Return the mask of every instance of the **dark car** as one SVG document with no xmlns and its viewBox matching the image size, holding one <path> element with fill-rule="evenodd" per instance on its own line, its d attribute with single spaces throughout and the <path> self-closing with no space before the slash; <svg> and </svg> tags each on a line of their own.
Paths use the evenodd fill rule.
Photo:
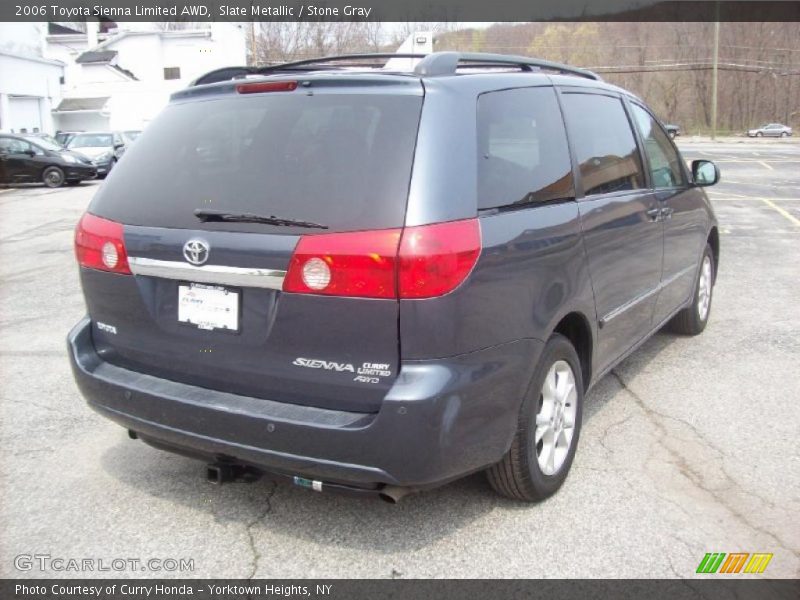
<svg viewBox="0 0 800 600">
<path fill-rule="evenodd" d="M 28 138 L 14 135 L 0 134 L 0 184 L 40 182 L 49 187 L 59 187 L 66 183 L 74 185 L 84 180 L 96 177 L 96 169 L 87 158 L 39 137 Z"/>
<path fill-rule="evenodd" d="M 666 131 L 670 137 L 673 139 L 681 134 L 679 125 L 669 124 L 664 124 L 663 126 Z"/>
<path fill-rule="evenodd" d="M 66 144 L 67 148 L 77 151 L 89 158 L 97 169 L 98 176 L 105 177 L 112 169 L 125 153 L 127 146 L 125 138 L 121 132 L 82 132 L 72 136 Z"/>
<path fill-rule="evenodd" d="M 173 97 L 95 197 L 76 229 L 76 252 L 88 312 L 67 337 L 75 377 L 90 406 L 153 446 L 203 459 L 214 482 L 265 470 L 317 491 L 335 490 L 394 499 L 484 469 L 497 492 L 522 500 L 537 500 L 556 492 L 568 473 L 579 438 L 584 394 L 612 368 L 663 325 L 690 336 L 706 328 L 719 256 L 718 224 L 702 187 L 717 182 L 714 163 L 695 160 L 690 171 L 662 126 L 640 99 L 584 70 L 522 57 L 444 52 L 427 55 L 411 73 L 354 67 L 343 57 L 255 69 L 233 68 L 211 73 Z"/>
</svg>

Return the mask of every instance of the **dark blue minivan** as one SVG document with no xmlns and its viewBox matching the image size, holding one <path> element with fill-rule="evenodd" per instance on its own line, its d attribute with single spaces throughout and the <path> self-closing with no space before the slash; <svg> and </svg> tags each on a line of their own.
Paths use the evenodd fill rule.
<svg viewBox="0 0 800 600">
<path fill-rule="evenodd" d="M 484 469 L 497 492 L 521 500 L 543 499 L 558 490 L 570 469 L 580 434 L 583 397 L 594 383 L 663 325 L 690 336 L 704 331 L 719 258 L 718 225 L 703 188 L 720 177 L 714 163 L 696 160 L 689 170 L 660 122 L 640 99 L 584 70 L 524 57 L 444 52 L 418 57 L 413 71 L 392 70 L 386 62 L 400 54 L 337 57 L 258 68 L 230 68 L 212 72 L 177 94 L 111 173 L 78 225 L 74 242 L 88 312 L 68 336 L 74 375 L 90 406 L 153 446 L 203 459 L 215 483 L 266 471 L 312 489 L 374 495 L 390 500 Z"/>
</svg>

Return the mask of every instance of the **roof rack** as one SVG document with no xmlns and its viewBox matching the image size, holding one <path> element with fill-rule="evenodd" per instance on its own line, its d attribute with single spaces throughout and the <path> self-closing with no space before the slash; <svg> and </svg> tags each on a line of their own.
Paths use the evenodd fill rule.
<svg viewBox="0 0 800 600">
<path fill-rule="evenodd" d="M 414 69 L 413 74 L 423 77 L 431 77 L 455 74 L 459 67 L 469 66 L 475 68 L 515 67 L 524 71 L 547 70 L 570 75 L 575 75 L 594 80 L 602 79 L 591 71 L 554 62 L 528 57 L 486 53 L 465 53 L 445 51 L 428 54 L 408 53 L 394 53 L 350 54 L 309 59 L 259 67 L 242 66 L 238 67 L 226 67 L 209 72 L 189 84 L 195 86 L 242 78 L 251 75 L 266 75 L 279 73 L 313 71 L 358 67 L 375 67 L 370 61 L 377 59 L 421 59 Z"/>
<path fill-rule="evenodd" d="M 467 66 L 466 63 L 475 68 L 515 67 L 524 71 L 543 70 L 555 71 L 564 74 L 575 75 L 594 80 L 602 80 L 598 75 L 588 70 L 546 60 L 520 56 L 485 53 L 464 53 L 447 51 L 428 54 L 414 69 L 415 74 L 429 77 L 455 74 L 460 66 Z"/>
<path fill-rule="evenodd" d="M 243 66 L 239 67 L 227 67 L 215 70 L 203 75 L 191 83 L 191 86 L 201 85 L 245 77 L 249 75 L 265 75 L 284 72 L 311 71 L 355 67 L 374 67 L 375 65 L 365 61 L 380 59 L 423 59 L 430 55 L 415 53 L 367 53 L 365 54 L 353 54 L 332 56 L 288 62 L 279 64 L 256 67 Z M 330 63 L 350 63 L 338 65 Z"/>
</svg>

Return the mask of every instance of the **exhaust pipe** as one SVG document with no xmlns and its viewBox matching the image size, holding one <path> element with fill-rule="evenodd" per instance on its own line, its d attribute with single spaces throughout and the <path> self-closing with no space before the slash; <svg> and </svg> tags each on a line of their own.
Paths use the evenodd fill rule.
<svg viewBox="0 0 800 600">
<path fill-rule="evenodd" d="M 318 480 L 313 480 L 298 476 L 293 476 L 292 481 L 294 485 L 318 492 L 332 492 L 361 497 L 377 497 L 388 503 L 395 504 L 408 494 L 418 491 L 416 488 L 387 485 L 380 488 L 363 488 L 337 483 L 331 483 Z"/>
<path fill-rule="evenodd" d="M 388 485 L 380 489 L 379 496 L 382 500 L 392 504 L 396 504 L 407 495 L 415 492 L 415 489 L 411 488 Z"/>
</svg>

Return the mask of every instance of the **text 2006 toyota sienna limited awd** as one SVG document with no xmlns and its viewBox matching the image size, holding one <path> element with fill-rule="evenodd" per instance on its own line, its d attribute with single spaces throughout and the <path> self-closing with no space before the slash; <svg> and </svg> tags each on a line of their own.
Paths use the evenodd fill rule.
<svg viewBox="0 0 800 600">
<path fill-rule="evenodd" d="M 555 492 L 567 476 L 578 444 L 584 396 L 593 383 L 666 323 L 682 334 L 699 334 L 706 327 L 719 255 L 717 223 L 703 189 L 720 178 L 714 163 L 696 160 L 689 170 L 658 120 L 639 99 L 583 70 L 520 57 L 433 53 L 408 72 L 353 66 L 346 60 L 308 61 L 260 69 L 234 68 L 213 72 L 176 95 L 107 179 L 76 228 L 75 246 L 88 313 L 67 339 L 75 377 L 90 406 L 153 446 L 201 458 L 218 481 L 248 470 L 285 475 L 301 486 L 377 495 L 391 499 L 484 469 L 496 491 L 519 500 L 538 500 Z"/>
</svg>

